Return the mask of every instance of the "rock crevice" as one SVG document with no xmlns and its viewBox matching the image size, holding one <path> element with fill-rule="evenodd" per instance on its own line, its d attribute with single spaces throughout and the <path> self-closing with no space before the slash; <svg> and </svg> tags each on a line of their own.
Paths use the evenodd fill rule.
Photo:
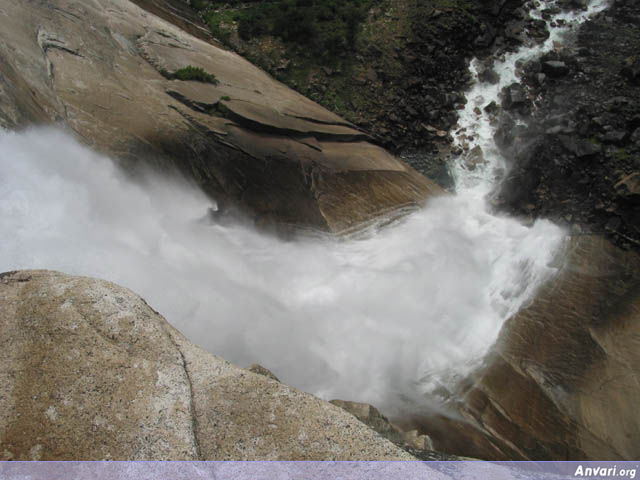
<svg viewBox="0 0 640 480">
<path fill-rule="evenodd" d="M 181 359 L 189 390 L 189 408 L 191 419 L 191 425 L 194 449 L 196 453 L 197 460 L 204 460 L 201 451 L 198 438 L 199 429 L 198 428 L 198 421 L 194 401 L 194 389 L 186 359 L 179 346 L 173 338 L 170 332 L 166 333 L 179 354 Z"/>
</svg>

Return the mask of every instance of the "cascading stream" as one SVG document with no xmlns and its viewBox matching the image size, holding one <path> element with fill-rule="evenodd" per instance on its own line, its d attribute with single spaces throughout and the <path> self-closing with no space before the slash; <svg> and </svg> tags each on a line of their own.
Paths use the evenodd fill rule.
<svg viewBox="0 0 640 480">
<path fill-rule="evenodd" d="M 493 185 L 492 165 L 486 167 L 487 175 L 457 169 L 458 194 L 432 200 L 425 208 L 388 227 L 373 231 L 357 239 L 305 238 L 289 243 L 261 233 L 240 221 L 222 226 L 201 221 L 212 202 L 187 182 L 149 175 L 144 185 L 128 182 L 109 159 L 90 151 L 62 131 L 35 129 L 20 133 L 0 132 L 0 270 L 44 268 L 108 279 L 135 290 L 189 338 L 208 350 L 240 365 L 258 362 L 274 371 L 284 382 L 327 398 L 341 398 L 373 403 L 390 415 L 413 411 L 425 403 L 424 395 L 440 386 L 448 387 L 478 364 L 497 336 L 502 324 L 533 296 L 538 286 L 557 270 L 551 264 L 564 239 L 562 230 L 544 219 L 530 226 L 490 213 L 481 197 Z M 485 148 L 492 149 L 490 128 L 473 114 L 474 97 L 481 95 L 490 102 L 484 86 L 476 85 L 461 121 Z"/>
<path fill-rule="evenodd" d="M 474 149 L 483 151 L 481 161 L 467 161 L 466 155 L 454 162 L 452 171 L 457 191 L 472 194 L 480 198 L 488 194 L 503 177 L 508 167 L 508 163 L 502 156 L 493 139 L 496 130 L 490 112 L 485 111 L 485 107 L 494 101 L 498 106 L 501 101 L 500 95 L 503 88 L 519 81 L 517 71 L 517 65 L 551 51 L 557 43 L 561 41 L 566 34 L 595 14 L 607 8 L 609 0 L 592 0 L 585 10 L 562 12 L 553 15 L 547 23 L 550 35 L 543 43 L 523 46 L 516 51 L 505 54 L 495 60 L 493 67 L 499 81 L 494 84 L 479 81 L 479 62 L 476 58 L 471 62 L 469 68 L 474 80 L 471 88 L 466 95 L 467 102 L 464 109 L 460 112 L 458 124 L 455 128 L 455 143 L 473 156 Z M 556 6 L 555 0 L 541 2 L 529 13 L 533 18 L 542 19 L 542 11 Z"/>
</svg>

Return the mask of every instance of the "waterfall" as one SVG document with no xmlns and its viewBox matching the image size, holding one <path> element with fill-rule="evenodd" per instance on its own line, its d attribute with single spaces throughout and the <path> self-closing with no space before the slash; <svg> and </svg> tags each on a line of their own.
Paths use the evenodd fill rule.
<svg viewBox="0 0 640 480">
<path fill-rule="evenodd" d="M 491 101 L 500 87 L 475 84 L 459 123 L 492 160 L 474 171 L 456 165 L 457 194 L 430 200 L 428 206 L 390 225 L 350 239 L 315 236 L 288 242 L 259 232 L 241 220 L 223 225 L 202 221 L 213 202 L 185 180 L 148 174 L 144 183 L 134 183 L 123 176 L 109 158 L 94 152 L 60 130 L 41 128 L 0 134 L 0 270 L 42 268 L 108 279 L 138 292 L 173 325 L 201 347 L 241 365 L 257 362 L 272 370 L 284 382 L 326 398 L 339 398 L 373 403 L 390 416 L 415 409 L 424 402 L 424 394 L 452 386 L 480 362 L 497 337 L 503 323 L 533 297 L 538 287 L 556 271 L 552 261 L 563 243 L 564 231 L 545 219 L 529 225 L 490 212 L 483 198 L 496 180 L 495 171 L 503 160 L 493 145 L 489 120 L 474 113 L 474 105 Z M 499 69 L 501 85 L 511 83 L 516 59 L 546 47 L 537 46 L 506 57 Z"/>
</svg>

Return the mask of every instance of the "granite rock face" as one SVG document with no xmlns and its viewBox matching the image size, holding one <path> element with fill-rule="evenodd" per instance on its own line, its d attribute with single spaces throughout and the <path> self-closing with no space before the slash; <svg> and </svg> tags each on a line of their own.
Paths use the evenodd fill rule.
<svg viewBox="0 0 640 480">
<path fill-rule="evenodd" d="M 636 414 L 640 398 L 640 255 L 616 247 L 601 236 L 578 236 L 570 240 L 564 265 L 557 277 L 542 288 L 533 302 L 506 323 L 492 352 L 486 360 L 486 366 L 469 378 L 458 393 L 458 419 L 427 419 L 422 427 L 433 438 L 436 449 L 451 453 L 497 459 L 576 460 L 631 460 L 640 456 L 640 417 Z"/>
<path fill-rule="evenodd" d="M 421 205 L 429 195 L 441 193 L 441 188 L 372 142 L 368 135 L 341 118 L 280 83 L 239 56 L 193 35 L 126 0 L 107 0 L 99 2 L 72 0 L 24 1 L 0 0 L 0 127 L 15 128 L 35 123 L 58 122 L 74 131 L 90 145 L 119 159 L 124 169 L 135 174 L 143 164 L 166 170 L 177 169 L 193 179 L 222 205 L 239 205 L 259 223 L 287 224 L 339 233 L 396 210 Z M 213 83 L 175 80 L 174 73 L 188 66 L 198 67 L 216 78 Z M 155 2 L 140 2 L 155 12 Z M 178 20 L 190 25 L 188 17 Z"/>
<path fill-rule="evenodd" d="M 47 271 L 23 271 L 0 274 L 0 460 L 191 460 L 261 459 L 314 460 L 354 460 L 409 459 L 413 458 L 340 408 L 264 376 L 237 367 L 200 349 L 187 340 L 133 292 L 108 282 Z"/>
</svg>

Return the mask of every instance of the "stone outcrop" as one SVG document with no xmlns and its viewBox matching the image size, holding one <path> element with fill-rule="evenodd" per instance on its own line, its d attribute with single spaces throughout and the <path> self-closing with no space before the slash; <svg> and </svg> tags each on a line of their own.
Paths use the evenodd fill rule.
<svg viewBox="0 0 640 480">
<path fill-rule="evenodd" d="M 47 271 L 5 272 L 0 277 L 0 460 L 125 460 L 254 459 L 329 460 L 409 459 L 413 458 L 340 408 L 269 378 L 237 367 L 200 349 L 187 340 L 133 292 L 108 282 Z"/>
<path fill-rule="evenodd" d="M 125 169 L 135 174 L 141 165 L 181 170 L 223 205 L 239 205 L 258 222 L 286 224 L 339 233 L 398 209 L 420 205 L 429 195 L 441 193 L 440 188 L 371 141 L 368 135 L 346 121 L 280 83 L 239 56 L 193 35 L 126 0 L 107 0 L 99 2 L 72 0 L 24 1 L 0 0 L 0 127 L 13 128 L 34 123 L 59 122 L 74 131 L 89 144 L 118 158 Z M 174 73 L 190 65 L 216 77 L 213 82 L 174 80 Z M 166 2 L 138 2 L 161 15 Z M 172 18 L 174 23 L 189 23 L 189 18 Z"/>
<path fill-rule="evenodd" d="M 247 370 L 257 374 L 265 376 L 273 380 L 278 382 L 280 381 L 278 377 L 272 372 L 268 369 L 258 364 L 253 364 L 249 366 L 248 365 Z"/>
<path fill-rule="evenodd" d="M 487 366 L 479 371 L 462 386 L 456 408 L 459 414 L 456 420 L 440 418 L 423 420 L 423 430 L 433 438 L 436 449 L 453 453 L 494 459 L 599 460 L 631 460 L 640 457 L 640 418 L 637 413 L 640 393 L 640 255 L 619 249 L 601 236 L 573 237 L 568 248 L 566 263 L 555 279 L 543 287 L 534 301 L 506 323 L 496 345 L 486 361 Z"/>
<path fill-rule="evenodd" d="M 386 438 L 397 444 L 402 445 L 416 450 L 433 451 L 433 446 L 431 441 L 426 435 L 420 435 L 417 430 L 413 430 L 406 432 L 393 424 L 373 406 L 369 404 L 358 402 L 338 400 L 331 400 L 331 403 L 340 407 L 353 415 L 359 420 L 367 425 Z"/>
</svg>

